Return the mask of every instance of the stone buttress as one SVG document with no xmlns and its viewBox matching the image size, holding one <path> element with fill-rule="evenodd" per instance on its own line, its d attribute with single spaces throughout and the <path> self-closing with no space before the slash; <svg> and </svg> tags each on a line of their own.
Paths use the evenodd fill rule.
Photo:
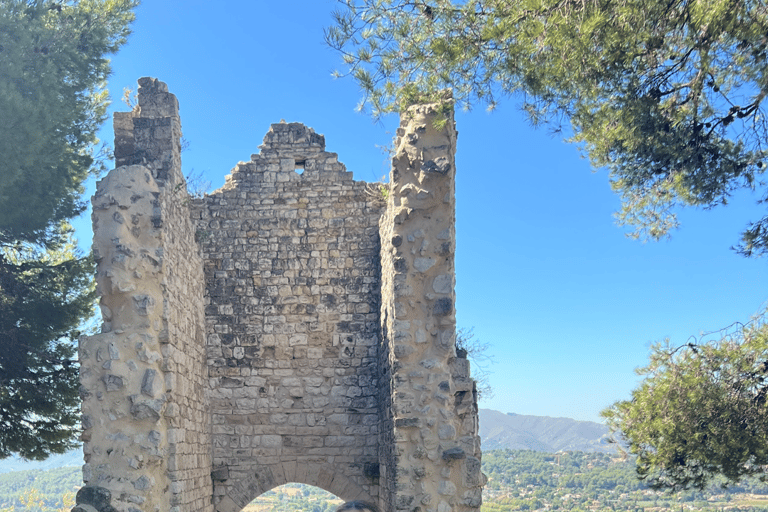
<svg viewBox="0 0 768 512">
<path fill-rule="evenodd" d="M 180 125 L 177 100 L 162 82 L 143 77 L 139 82 L 138 106 L 133 112 L 115 114 L 115 154 L 117 167 L 99 182 L 93 199 L 94 247 L 103 321 L 102 334 L 81 338 L 79 350 L 83 401 L 84 486 L 77 494 L 75 511 L 212 511 L 210 416 L 205 395 L 208 381 L 205 363 L 202 258 L 189 214 L 189 198 L 180 165 Z"/>
<path fill-rule="evenodd" d="M 335 154 L 326 151 L 324 137 L 300 123 L 273 123 L 258 153 L 234 168 L 222 188 L 200 198 L 189 198 L 181 170 L 178 102 L 161 81 L 140 79 L 139 104 L 132 112 L 115 114 L 115 168 L 99 183 L 93 200 L 94 238 L 103 321 L 102 333 L 80 339 L 85 483 L 74 511 L 165 512 L 237 512 L 267 490 L 292 481 L 321 487 L 343 499 L 369 502 L 383 512 L 453 512 L 479 510 L 482 483 L 476 397 L 467 359 L 456 356 L 454 296 L 454 158 L 456 135 L 450 105 L 415 106 L 402 118 L 389 186 L 355 181 Z M 434 118 L 447 115 L 447 122 L 435 125 Z"/>
<path fill-rule="evenodd" d="M 388 203 L 380 224 L 381 240 L 382 289 L 381 322 L 383 334 L 382 366 L 388 373 L 389 400 L 381 444 L 382 458 L 387 458 L 389 495 L 394 501 L 386 504 L 386 510 L 454 512 L 479 509 L 485 479 L 480 469 L 481 458 L 476 391 L 466 356 L 457 358 L 456 345 L 455 296 L 455 152 L 457 136 L 451 103 L 412 106 L 401 116 L 390 177 Z"/>
</svg>

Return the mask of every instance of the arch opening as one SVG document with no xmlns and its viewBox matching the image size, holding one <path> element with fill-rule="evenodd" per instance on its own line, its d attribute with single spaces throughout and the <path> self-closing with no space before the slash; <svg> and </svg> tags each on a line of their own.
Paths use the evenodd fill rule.
<svg viewBox="0 0 768 512">
<path fill-rule="evenodd" d="M 244 507 L 243 512 L 293 512 L 297 511 L 316 512 L 334 512 L 339 505 L 344 504 L 344 500 L 332 493 L 315 486 L 292 482 L 277 487 L 262 494 Z"/>
<path fill-rule="evenodd" d="M 270 492 L 282 488 L 283 497 L 294 492 L 283 489 L 287 484 L 300 485 L 315 488 L 338 498 L 339 502 L 360 501 L 374 504 L 376 493 L 371 493 L 375 486 L 361 484 L 358 477 L 345 474 L 344 467 L 327 463 L 315 463 L 307 462 L 300 464 L 290 463 L 259 465 L 257 472 L 246 478 L 235 478 L 230 480 L 228 475 L 220 475 L 221 481 L 214 485 L 215 507 L 216 512 L 238 512 L 246 509 L 253 501 L 262 496 L 272 497 Z M 290 508 L 286 512 L 304 511 L 308 509 Z"/>
</svg>

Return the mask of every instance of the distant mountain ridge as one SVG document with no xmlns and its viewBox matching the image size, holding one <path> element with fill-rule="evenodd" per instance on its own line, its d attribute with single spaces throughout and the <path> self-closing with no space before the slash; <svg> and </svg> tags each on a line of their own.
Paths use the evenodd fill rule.
<svg viewBox="0 0 768 512">
<path fill-rule="evenodd" d="M 498 411 L 487 409 L 480 409 L 480 435 L 484 452 L 499 449 L 526 450 L 555 453 L 559 451 L 575 451 L 613 453 L 617 450 L 615 444 L 609 442 L 608 428 L 604 425 L 595 422 L 579 421 L 568 418 L 558 418 L 523 415 L 512 413 L 505 414 Z"/>
<path fill-rule="evenodd" d="M 45 470 L 71 466 L 82 466 L 84 462 L 82 448 L 78 448 L 71 451 L 61 454 L 52 455 L 48 458 L 42 461 L 26 461 L 18 457 L 14 456 L 4 459 L 0 459 L 0 473 L 29 470 Z"/>
<path fill-rule="evenodd" d="M 569 451 L 600 452 L 610 453 L 615 451 L 615 445 L 608 443 L 608 427 L 598 423 L 561 418 L 521 415 L 513 413 L 504 413 L 488 409 L 480 409 L 480 434 L 483 450 L 489 451 L 497 449 L 530 450 L 555 453 L 562 450 Z M 60 455 L 55 455 L 43 461 L 24 461 L 16 457 L 11 457 L 0 461 L 0 473 L 34 469 L 50 469 L 68 466 L 79 466 L 83 464 L 83 455 L 80 448 Z"/>
</svg>

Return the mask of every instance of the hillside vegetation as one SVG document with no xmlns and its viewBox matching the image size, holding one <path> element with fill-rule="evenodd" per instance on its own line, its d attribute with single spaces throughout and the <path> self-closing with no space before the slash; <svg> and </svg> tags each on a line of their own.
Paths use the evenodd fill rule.
<svg viewBox="0 0 768 512">
<path fill-rule="evenodd" d="M 47 512 L 71 509 L 74 504 L 74 495 L 82 484 L 82 473 L 80 467 L 63 467 L 47 470 L 27 470 L 0 474 L 0 512 L 14 511 L 37 512 Z"/>
<path fill-rule="evenodd" d="M 560 452 L 555 454 L 531 451 L 497 450 L 483 453 L 483 471 L 490 478 L 484 492 L 483 512 L 554 510 L 581 512 L 592 511 L 631 511 L 636 512 L 696 510 L 737 510 L 741 511 L 768 510 L 768 485 L 756 479 L 749 479 L 727 489 L 722 488 L 723 480 L 713 484 L 703 492 L 689 491 L 670 493 L 654 491 L 637 479 L 634 460 L 604 453 Z"/>
<path fill-rule="evenodd" d="M 738 485 L 723 489 L 720 482 L 701 492 L 664 493 L 651 490 L 636 478 L 633 461 L 605 453 L 568 452 L 548 453 L 526 450 L 496 450 L 483 453 L 483 469 L 489 480 L 484 492 L 483 512 L 532 511 L 540 510 L 584 512 L 623 511 L 639 512 L 704 510 L 768 511 L 768 486 L 757 479 L 746 480 Z M 0 474 L 0 512 L 12 511 L 43 512 L 69 510 L 72 494 L 82 482 L 79 468 L 67 467 L 44 471 L 32 470 Z M 265 494 L 245 508 L 245 512 L 331 512 L 342 502 L 338 498 L 317 488 L 298 484 L 288 484 Z M 32 490 L 37 491 L 39 499 L 30 506 L 24 502 Z"/>
</svg>

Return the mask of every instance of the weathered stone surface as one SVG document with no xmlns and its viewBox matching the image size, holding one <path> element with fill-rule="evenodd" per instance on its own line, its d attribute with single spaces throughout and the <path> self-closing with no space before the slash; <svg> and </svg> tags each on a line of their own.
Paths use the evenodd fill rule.
<svg viewBox="0 0 768 512">
<path fill-rule="evenodd" d="M 382 366 L 389 376 L 391 399 L 384 401 L 397 418 L 387 419 L 381 431 L 383 443 L 397 448 L 384 453 L 388 468 L 395 468 L 396 479 L 388 480 L 382 503 L 397 510 L 413 509 L 412 503 L 418 502 L 428 510 L 447 512 L 470 510 L 480 506 L 478 502 L 458 498 L 469 492 L 480 491 L 483 480 L 475 463 L 466 465 L 464 474 L 450 469 L 468 457 L 466 449 L 455 445 L 459 438 L 477 439 L 477 409 L 474 388 L 456 360 L 455 338 L 453 242 L 454 238 L 454 156 L 456 136 L 452 118 L 438 128 L 433 122 L 439 105 L 414 106 L 402 116 L 393 161 L 387 209 L 380 222 L 381 239 L 393 241 L 382 249 L 381 319 L 383 332 L 390 333 L 383 341 Z M 480 460 L 479 444 L 470 443 L 472 460 Z M 409 346 L 413 351 L 403 351 L 402 345 Z M 390 359 L 396 359 L 397 365 L 389 365 Z M 387 502 L 387 495 L 396 497 Z M 411 479 L 421 484 L 415 487 Z"/>
<path fill-rule="evenodd" d="M 98 264 L 97 283 L 100 291 L 103 319 L 102 334 L 80 339 L 81 383 L 86 390 L 98 390 L 93 381 L 101 379 L 108 393 L 86 392 L 82 412 L 91 419 L 84 427 L 84 448 L 90 459 L 84 470 L 84 480 L 110 490 L 115 510 L 170 510 L 180 506 L 186 510 L 212 511 L 210 473 L 209 413 L 204 384 L 207 380 L 205 363 L 202 259 L 189 210 L 189 200 L 180 167 L 180 126 L 177 101 L 164 84 L 153 79 L 140 80 L 139 105 L 133 112 L 115 114 L 116 156 L 118 166 L 99 183 L 93 199 L 94 249 Z M 173 434 L 180 422 L 188 428 L 184 437 Z"/>
<path fill-rule="evenodd" d="M 441 298 L 436 300 L 434 304 L 433 311 L 434 316 L 438 317 L 443 316 L 449 315 L 453 310 L 453 301 L 449 298 Z"/>
<path fill-rule="evenodd" d="M 97 486 L 84 486 L 79 489 L 76 495 L 76 504 L 90 505 L 90 506 L 101 512 L 111 506 L 111 494 L 109 490 L 105 488 Z"/>
<path fill-rule="evenodd" d="M 116 391 L 122 389 L 124 386 L 124 382 L 122 376 L 108 374 L 103 377 L 103 380 L 105 385 L 106 391 Z"/>
<path fill-rule="evenodd" d="M 455 448 L 451 448 L 444 451 L 443 450 L 442 457 L 445 460 L 455 460 L 462 459 L 466 458 L 466 453 L 462 448 L 456 447 Z"/>
<path fill-rule="evenodd" d="M 146 369 L 142 380 L 141 389 L 142 394 L 152 397 L 156 396 L 155 383 L 155 379 L 157 376 L 157 371 L 153 369 Z"/>
<path fill-rule="evenodd" d="M 258 153 L 235 167 L 221 188 L 202 198 L 189 198 L 181 171 L 178 102 L 162 82 L 145 77 L 139 81 L 139 106 L 131 112 L 115 114 L 115 169 L 100 182 L 93 198 L 94 240 L 103 323 L 101 334 L 80 339 L 86 487 L 75 511 L 237 512 L 255 497 L 283 483 L 300 482 L 321 487 L 348 501 L 362 500 L 384 512 L 415 509 L 461 512 L 478 509 L 484 477 L 480 471 L 476 397 L 468 366 L 456 355 L 454 303 L 454 159 L 456 133 L 451 119 L 438 129 L 432 121 L 441 106 L 416 106 L 402 117 L 387 195 L 379 186 L 355 181 L 335 154 L 325 150 L 325 138 L 300 123 L 273 123 Z"/>
</svg>

